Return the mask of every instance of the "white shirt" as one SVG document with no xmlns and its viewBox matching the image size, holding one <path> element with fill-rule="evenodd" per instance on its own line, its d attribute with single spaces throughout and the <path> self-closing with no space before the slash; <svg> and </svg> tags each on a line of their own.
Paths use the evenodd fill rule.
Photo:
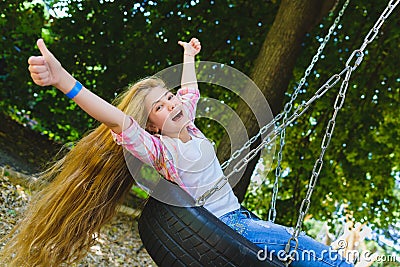
<svg viewBox="0 0 400 267">
<path fill-rule="evenodd" d="M 216 182 L 223 174 L 220 164 L 217 158 L 213 146 L 209 140 L 192 136 L 192 140 L 184 143 L 179 138 L 173 138 L 174 142 L 176 142 L 177 153 L 174 157 L 174 163 L 179 175 L 187 190 L 193 198 L 197 199 L 199 197 L 205 192 L 214 186 Z M 215 192 L 206 202 L 204 206 L 207 209 L 217 217 L 219 217 L 229 212 L 240 208 L 240 205 L 236 196 L 235 196 L 229 183 L 226 183 L 220 190 Z"/>
</svg>

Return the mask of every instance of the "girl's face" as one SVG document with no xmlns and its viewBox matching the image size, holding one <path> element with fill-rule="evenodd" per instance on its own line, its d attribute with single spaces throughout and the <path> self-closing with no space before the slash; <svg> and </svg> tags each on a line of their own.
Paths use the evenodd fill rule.
<svg viewBox="0 0 400 267">
<path fill-rule="evenodd" d="M 183 130 L 186 131 L 186 126 L 189 122 L 188 117 L 181 100 L 175 95 L 166 89 L 161 87 L 157 87 L 152 89 L 146 97 L 144 103 L 149 115 L 148 118 L 147 129 L 154 132 L 158 132 L 161 131 L 161 133 L 170 137 L 179 137 L 179 133 Z"/>
</svg>

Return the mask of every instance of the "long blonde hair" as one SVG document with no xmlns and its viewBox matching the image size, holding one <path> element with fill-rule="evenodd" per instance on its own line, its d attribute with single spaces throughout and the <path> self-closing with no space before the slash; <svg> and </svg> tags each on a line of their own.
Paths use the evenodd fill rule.
<svg viewBox="0 0 400 267">
<path fill-rule="evenodd" d="M 105 223 L 109 222 L 116 212 L 118 206 L 132 186 L 134 181 L 126 165 L 122 149 L 113 140 L 109 129 L 102 124 L 80 140 L 74 148 L 42 175 L 42 179 L 51 180 L 50 184 L 33 196 L 25 215 L 8 236 L 9 240 L 0 255 L 0 263 L 4 263 L 8 266 L 58 266 L 63 263 L 75 262 L 84 257 L 88 250 L 95 242 L 95 235 Z M 164 88 L 164 84 L 159 78 L 151 77 L 142 80 L 129 87 L 114 103 L 126 114 L 131 116 L 144 128 L 146 124 L 146 113 L 143 102 L 150 89 L 160 86 Z"/>
</svg>

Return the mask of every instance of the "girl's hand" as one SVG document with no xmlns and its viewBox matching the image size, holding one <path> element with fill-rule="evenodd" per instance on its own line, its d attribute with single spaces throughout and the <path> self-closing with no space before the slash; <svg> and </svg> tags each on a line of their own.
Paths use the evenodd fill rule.
<svg viewBox="0 0 400 267">
<path fill-rule="evenodd" d="M 200 41 L 196 38 L 192 38 L 189 43 L 181 41 L 178 42 L 178 44 L 182 46 L 184 49 L 184 54 L 186 55 L 193 56 L 197 55 L 200 51 L 201 49 L 201 45 Z"/>
<path fill-rule="evenodd" d="M 57 84 L 59 84 L 62 78 L 61 76 L 65 73 L 60 63 L 54 56 L 47 48 L 43 40 L 39 39 L 37 42 L 37 45 L 42 55 L 40 56 L 32 56 L 28 59 L 29 69 L 31 76 L 33 80 L 37 85 L 44 86 L 48 86 L 53 85 L 57 87 Z"/>
</svg>

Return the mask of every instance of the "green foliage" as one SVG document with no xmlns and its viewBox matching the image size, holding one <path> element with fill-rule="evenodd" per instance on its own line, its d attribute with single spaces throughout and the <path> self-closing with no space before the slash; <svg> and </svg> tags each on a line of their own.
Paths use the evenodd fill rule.
<svg viewBox="0 0 400 267">
<path fill-rule="evenodd" d="M 1 30 L 0 39 L 0 51 L 3 51 L 0 55 L 0 85 L 2 89 L 0 92 L 0 108 L 5 112 L 19 112 L 21 116 L 28 114 L 33 109 L 36 104 L 36 100 L 31 85 L 29 74 L 27 70 L 27 60 L 30 55 L 36 54 L 34 44 L 37 38 L 41 36 L 41 32 L 44 24 L 44 13 L 43 6 L 39 4 L 29 4 L 29 2 L 13 1 L 0 1 L 0 26 Z"/>
<path fill-rule="evenodd" d="M 0 104 L 3 110 L 12 113 L 20 119 L 28 121 L 40 131 L 64 142 L 76 140 L 85 132 L 95 126 L 95 122 L 74 104 L 54 89 L 35 86 L 30 80 L 27 70 L 27 57 L 39 54 L 34 45 L 37 38 L 42 36 L 67 70 L 94 92 L 110 101 L 130 83 L 182 61 L 182 50 L 177 41 L 195 36 L 201 39 L 203 50 L 198 59 L 227 63 L 248 74 L 276 14 L 280 1 L 246 1 L 242 0 L 177 2 L 173 1 L 144 1 L 140 4 L 129 1 L 90 1 L 45 1 L 49 5 L 66 6 L 66 13 L 56 12 L 59 16 L 44 14 L 44 7 L 38 4 L 30 5 L 13 1 L 1 1 L 2 13 L 0 19 L 2 30 L 0 45 L 3 52 L 0 63 L 0 83 L 3 89 L 0 93 Z M 377 39 L 368 46 L 368 53 L 352 78 L 345 104 L 338 117 L 334 135 L 324 160 L 324 164 L 309 212 L 314 218 L 334 222 L 338 207 L 346 202 L 357 221 L 368 221 L 382 227 L 398 219 L 399 195 L 394 195 L 395 181 L 394 177 L 399 171 L 399 110 L 400 76 L 397 71 L 399 59 L 400 18 L 394 12 L 383 28 Z M 278 222 L 293 224 L 296 219 L 300 202 L 304 196 L 313 165 L 319 153 L 321 140 L 327 121 L 331 115 L 335 96 L 338 88 L 334 88 L 314 104 L 311 109 L 288 129 L 284 154 L 283 168 L 287 171 L 281 181 L 278 205 Z M 310 98 L 319 86 L 334 73 L 339 72 L 352 51 L 359 46 L 387 2 L 361 0 L 351 4 L 344 15 L 340 29 L 335 34 L 299 97 L 298 103 Z M 325 18 L 305 39 L 303 54 L 298 60 L 288 92 L 288 98 L 319 44 L 319 39 L 324 36 L 332 18 Z M 269 207 L 274 171 L 268 174 L 268 182 L 261 188 L 256 196 L 249 194 L 246 201 L 247 206 L 265 216 Z M 221 100 L 235 108 L 238 97 L 222 88 L 203 88 L 202 95 Z M 223 131 L 211 120 L 203 119 L 198 123 L 209 138 L 218 142 L 224 137 Z"/>
<path fill-rule="evenodd" d="M 378 227 L 384 227 L 399 220 L 399 196 L 394 195 L 399 186 L 394 177 L 399 169 L 399 152 L 400 129 L 398 120 L 400 95 L 400 77 L 396 66 L 399 60 L 398 50 L 399 26 L 400 21 L 395 12 L 384 25 L 377 39 L 368 46 L 364 60 L 359 68 L 353 73 L 344 105 L 337 118 L 334 133 L 324 159 L 324 165 L 312 198 L 309 214 L 319 220 L 327 221 L 332 224 L 336 222 L 338 209 L 343 204 L 347 204 L 349 210 L 354 212 L 353 216 L 356 221 L 370 223 Z M 299 207 L 307 189 L 313 166 L 320 153 L 322 139 L 328 121 L 332 116 L 335 99 L 341 83 L 316 102 L 308 112 L 287 129 L 283 168 L 287 171 L 281 179 L 278 203 L 278 222 L 294 224 L 297 219 Z M 311 74 L 296 103 L 309 99 L 324 82 L 332 75 L 341 71 L 352 51 L 360 46 L 386 4 L 386 0 L 380 4 L 364 1 L 350 5 L 343 18 L 341 25 L 326 48 L 316 68 Z M 318 40 L 324 36 L 331 22 L 326 20 L 305 39 L 303 55 L 299 59 L 290 88 L 294 88 L 302 76 L 307 65 L 319 45 Z M 268 180 L 256 196 L 249 194 L 247 198 L 250 206 L 266 216 L 268 212 L 261 207 L 268 206 L 271 198 L 274 170 L 268 174 Z M 259 195 L 265 196 L 265 201 L 259 202 Z M 288 98 L 292 89 L 288 90 Z"/>
<path fill-rule="evenodd" d="M 92 0 L 90 1 L 46 1 L 52 5 L 61 7 L 66 5 L 68 15 L 50 18 L 47 30 L 49 47 L 60 60 L 66 69 L 73 73 L 75 77 L 100 96 L 110 101 L 130 83 L 155 73 L 171 65 L 182 63 L 182 48 L 176 43 L 180 40 L 188 40 L 194 35 L 202 41 L 203 50 L 199 58 L 203 60 L 209 60 L 228 63 L 245 72 L 249 71 L 263 41 L 268 26 L 271 22 L 278 5 L 267 1 L 262 3 L 262 8 L 257 4 L 246 1 L 203 1 L 179 4 L 173 1 L 164 1 L 136 3 L 129 1 L 112 2 Z M 66 116 L 74 106 L 60 94 L 48 95 L 43 89 L 39 89 L 40 101 L 52 106 L 51 111 L 47 105 L 35 106 L 35 115 L 42 119 L 40 124 L 49 129 L 56 129 L 62 139 L 72 139 L 70 132 L 74 129 L 81 134 L 94 125 L 88 116 L 78 109 L 74 110 L 74 116 Z M 203 95 L 219 99 L 227 103 L 236 97 L 221 89 L 202 91 Z M 70 125 L 70 129 L 59 129 L 57 125 Z M 216 124 L 208 120 L 203 126 Z M 240 17 L 242 20 L 232 20 L 231 17 Z M 53 12 L 59 15 L 63 12 Z"/>
</svg>

